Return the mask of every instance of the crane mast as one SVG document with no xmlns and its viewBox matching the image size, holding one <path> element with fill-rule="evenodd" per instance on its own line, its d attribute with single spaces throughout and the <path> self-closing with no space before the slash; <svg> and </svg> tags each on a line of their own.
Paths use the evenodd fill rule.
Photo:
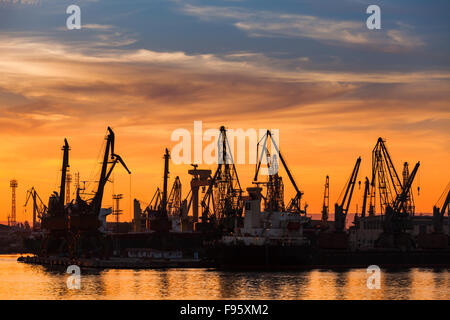
<svg viewBox="0 0 450 320">
<path fill-rule="evenodd" d="M 329 177 L 327 174 L 326 178 L 324 192 L 323 206 L 322 213 L 321 225 L 322 229 L 327 229 L 328 227 L 329 206 Z"/>
<path fill-rule="evenodd" d="M 335 228 L 336 232 L 343 232 L 345 229 L 345 223 L 348 211 L 353 193 L 354 187 L 356 183 L 357 176 L 359 169 L 361 161 L 361 157 L 359 157 L 356 162 L 351 175 L 344 189 L 344 193 L 340 203 L 335 203 Z"/>
<path fill-rule="evenodd" d="M 218 142 L 218 166 L 213 177 L 209 181 L 208 188 L 201 202 L 202 210 L 202 214 L 201 218 L 202 224 L 210 223 L 219 223 L 221 227 L 231 230 L 234 228 L 234 219 L 241 216 L 243 207 L 242 196 L 242 190 L 232 155 L 232 151 L 229 144 L 225 127 L 221 126 Z"/>
<path fill-rule="evenodd" d="M 366 177 L 365 180 L 365 186 L 363 199 L 363 203 L 361 215 L 363 217 L 365 217 L 366 214 L 367 198 L 370 197 L 370 183 L 368 177 Z M 369 215 L 371 215 L 370 213 L 369 211 Z M 373 212 L 372 213 L 373 215 Z"/>
<path fill-rule="evenodd" d="M 405 201 L 403 210 L 409 214 L 407 215 L 414 216 L 415 212 L 415 207 L 413 193 L 411 189 L 408 193 Z M 406 184 L 410 175 L 409 170 L 409 166 L 408 162 L 404 162 L 403 172 L 402 177 L 403 175 L 403 185 L 407 185 Z"/>
</svg>

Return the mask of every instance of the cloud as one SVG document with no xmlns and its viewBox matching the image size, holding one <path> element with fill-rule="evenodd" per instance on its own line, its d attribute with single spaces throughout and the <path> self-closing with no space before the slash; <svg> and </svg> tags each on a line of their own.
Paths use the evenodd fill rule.
<svg viewBox="0 0 450 320">
<path fill-rule="evenodd" d="M 299 179 L 312 210 L 320 211 L 322 181 L 318 177 L 329 173 L 337 184 L 347 178 L 349 165 L 360 152 L 366 152 L 366 159 L 370 159 L 370 151 L 378 136 L 388 137 L 397 158 L 400 153 L 406 159 L 422 158 L 424 171 L 422 182 L 430 200 L 436 187 L 436 181 L 449 171 L 437 169 L 442 161 L 448 158 L 450 118 L 448 106 L 450 75 L 447 71 L 435 70 L 424 72 L 334 72 L 292 68 L 292 61 L 280 60 L 253 52 L 237 52 L 226 54 L 189 54 L 183 51 L 159 51 L 113 47 L 99 47 L 95 42 L 79 41 L 76 47 L 41 36 L 3 33 L 0 40 L 0 134 L 3 142 L 0 147 L 2 176 L 5 181 L 15 175 L 23 186 L 37 184 L 43 194 L 52 192 L 49 177 L 58 176 L 60 167 L 60 148 L 64 137 L 68 137 L 71 147 L 71 170 L 81 172 L 84 177 L 92 165 L 105 128 L 109 125 L 116 129 L 118 150 L 133 171 L 133 198 L 139 191 L 144 199 L 160 180 L 161 153 L 164 146 L 171 147 L 170 134 L 175 128 L 191 128 L 193 120 L 203 120 L 205 129 L 224 125 L 229 128 L 280 128 L 282 147 L 290 162 L 291 169 Z M 173 166 L 173 176 L 179 174 L 185 184 L 189 179 L 184 168 Z M 241 181 L 251 181 L 252 168 L 244 168 L 240 172 Z M 129 179 L 121 185 L 115 181 L 115 190 L 129 190 Z M 250 171 L 249 176 L 241 175 L 243 170 Z M 343 168 L 342 173 L 334 172 L 335 168 Z M 306 65 L 309 61 L 307 57 L 301 59 Z M 290 194 L 287 186 L 286 197 Z"/>
<path fill-rule="evenodd" d="M 207 21 L 214 21 L 218 19 L 227 20 L 237 28 L 244 31 L 251 37 L 275 37 L 298 38 L 307 38 L 334 44 L 347 45 L 369 46 L 374 49 L 385 51 L 393 51 L 409 49 L 424 45 L 423 40 L 411 33 L 410 26 L 399 23 L 397 25 L 397 29 L 391 29 L 387 31 L 382 30 L 375 33 L 368 31 L 363 21 L 357 22 L 349 20 L 338 20 L 308 15 L 280 13 L 265 11 L 252 11 L 245 9 L 233 7 L 201 6 L 196 6 L 188 4 L 182 7 L 183 12 Z"/>
<path fill-rule="evenodd" d="M 447 104 L 450 99 L 447 89 L 450 81 L 450 73 L 439 71 L 400 73 L 363 73 L 296 70 L 291 70 L 281 61 L 258 54 L 247 52 L 222 55 L 207 54 L 189 55 L 184 52 L 158 52 L 144 49 L 124 50 L 113 48 L 103 49 L 84 42 L 76 48 L 44 38 L 2 36 L 0 40 L 0 71 L 3 76 L 0 80 L 0 120 L 10 124 L 1 127 L 0 134 L 29 134 L 38 131 L 45 135 L 56 130 L 70 130 L 71 123 L 77 122 L 79 127 L 88 127 L 102 121 L 111 121 L 122 127 L 142 127 L 161 126 L 162 122 L 169 126 L 178 126 L 197 119 L 213 122 L 236 118 L 249 119 L 256 122 L 270 119 L 283 122 L 293 118 L 311 127 L 323 130 L 335 130 L 337 121 L 342 128 L 365 126 L 375 129 L 379 121 L 388 125 L 390 120 L 383 121 L 380 117 L 388 117 L 397 122 L 417 114 L 417 121 L 448 116 Z M 424 107 L 428 113 L 423 114 Z M 439 127 L 440 132 L 446 129 Z"/>
</svg>

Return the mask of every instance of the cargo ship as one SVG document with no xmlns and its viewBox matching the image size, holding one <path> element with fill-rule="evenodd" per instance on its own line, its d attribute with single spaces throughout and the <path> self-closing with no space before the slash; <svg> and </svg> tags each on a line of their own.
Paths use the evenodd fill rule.
<svg viewBox="0 0 450 320">
<path fill-rule="evenodd" d="M 449 219 L 444 217 L 450 202 L 450 183 L 442 194 L 443 204 L 433 207 L 433 217 L 414 216 L 414 204 L 411 187 L 420 164 L 419 161 L 409 174 L 408 163 L 404 164 L 403 181 L 400 180 L 383 139 L 379 138 L 373 151 L 372 180 L 366 179 L 362 211 L 360 215 L 356 214 L 352 227 L 346 229 L 346 220 L 361 161 L 359 157 L 335 207 L 334 221 L 328 221 L 328 204 L 329 196 L 328 175 L 326 180 L 322 218 L 319 224 L 314 224 L 298 210 L 283 212 L 282 186 L 279 182 L 278 171 L 269 177 L 265 184 L 267 192 L 265 197 L 261 197 L 260 189 L 249 188 L 249 198 L 245 203 L 244 228 L 236 227 L 231 236 L 223 236 L 216 245 L 218 266 L 225 269 L 293 269 L 328 268 L 366 268 L 371 265 L 399 268 L 408 267 L 450 267 L 449 232 Z M 375 215 L 375 204 L 376 192 L 378 190 L 381 204 L 381 214 Z M 280 153 L 278 153 L 295 189 L 298 189 Z M 261 210 L 261 198 L 264 198 L 265 208 Z M 297 227 L 296 232 L 292 232 L 292 222 Z M 367 203 L 369 207 L 368 215 L 365 214 Z"/>
<path fill-rule="evenodd" d="M 257 268 L 262 266 L 277 269 L 292 266 L 305 265 L 309 263 L 311 252 L 311 244 L 308 238 L 304 236 L 303 231 L 305 227 L 310 224 L 310 219 L 301 214 L 284 211 L 261 211 L 261 187 L 247 188 L 248 196 L 244 202 L 244 214 L 242 227 L 236 226 L 234 231 L 231 234 L 222 236 L 222 238 L 214 244 L 217 254 L 215 258 L 219 268 Z"/>
</svg>

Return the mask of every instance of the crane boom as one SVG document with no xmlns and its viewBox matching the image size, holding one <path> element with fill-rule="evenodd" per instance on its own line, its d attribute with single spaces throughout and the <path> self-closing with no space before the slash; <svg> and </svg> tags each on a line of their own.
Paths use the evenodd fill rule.
<svg viewBox="0 0 450 320">
<path fill-rule="evenodd" d="M 402 191 L 396 198 L 393 206 L 394 212 L 398 212 L 402 208 L 404 208 L 404 204 L 410 191 L 411 186 L 416 174 L 418 169 L 420 165 L 420 161 L 418 162 L 417 162 L 406 183 L 403 187 Z"/>
<path fill-rule="evenodd" d="M 356 183 L 357 176 L 359 169 L 361 161 L 361 157 L 358 157 L 350 177 L 347 183 L 344 187 L 344 194 L 339 205 L 337 202 L 335 205 L 335 229 L 338 233 L 344 231 L 345 227 L 345 223 L 348 211 L 353 193 L 354 187 Z"/>
<path fill-rule="evenodd" d="M 254 180 L 256 182 L 257 178 L 261 164 L 262 157 L 264 153 L 268 154 L 267 145 L 267 141 L 269 137 L 279 157 L 288 176 L 290 181 L 294 188 L 296 193 L 293 199 L 292 198 L 288 206 L 288 210 L 302 212 L 300 206 L 300 202 L 303 192 L 299 189 L 291 172 L 288 167 L 286 162 L 277 145 L 275 139 L 274 139 L 270 130 L 267 130 L 264 138 L 263 147 L 260 158 L 257 165 Z"/>
<path fill-rule="evenodd" d="M 104 155 L 103 160 L 101 172 L 99 181 L 97 191 L 92 202 L 92 206 L 93 212 L 98 216 L 101 207 L 104 190 L 104 188 L 114 168 L 118 162 L 124 167 L 129 174 L 132 174 L 121 157 L 114 153 L 115 137 L 114 133 L 110 127 L 107 128 L 108 132 L 107 141 Z M 110 162 L 108 161 L 109 157 L 113 160 L 112 163 L 108 171 L 108 165 Z"/>
<path fill-rule="evenodd" d="M 433 208 L 433 224 L 434 232 L 438 233 L 442 233 L 443 231 L 443 221 L 445 213 L 446 210 L 450 203 L 450 183 L 449 183 L 441 196 L 436 204 Z M 440 209 L 438 206 L 439 200 L 444 196 L 447 191 L 446 199 L 445 197 L 445 199 Z M 450 222 L 449 224 L 449 231 L 450 229 Z"/>
</svg>

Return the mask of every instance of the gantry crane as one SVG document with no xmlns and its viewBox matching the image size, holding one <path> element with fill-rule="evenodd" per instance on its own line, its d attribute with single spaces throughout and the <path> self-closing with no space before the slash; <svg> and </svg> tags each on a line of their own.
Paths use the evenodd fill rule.
<svg viewBox="0 0 450 320">
<path fill-rule="evenodd" d="M 351 201 L 355 184 L 356 184 L 357 177 L 361 161 L 361 157 L 358 157 L 350 177 L 341 193 L 340 202 L 335 204 L 335 232 L 345 232 L 346 219 Z"/>
<path fill-rule="evenodd" d="M 203 190 L 208 186 L 209 186 L 212 178 L 211 175 L 211 170 L 205 169 L 198 169 L 198 164 L 190 164 L 194 168 L 187 171 L 192 177 L 191 184 L 191 189 L 187 196 L 183 202 L 183 209 L 186 215 L 187 215 L 192 204 L 192 211 L 193 223 L 198 223 L 199 207 L 199 188 L 202 186 Z"/>
<path fill-rule="evenodd" d="M 264 153 L 268 159 L 267 163 L 269 176 L 267 182 L 270 187 L 268 190 L 268 196 L 275 197 L 275 200 L 269 199 L 269 203 L 275 201 L 278 207 L 281 205 L 280 196 L 282 197 L 282 184 L 279 183 L 278 171 L 278 167 L 275 166 L 276 162 L 276 156 L 277 154 L 295 190 L 295 196 L 291 199 L 286 208 L 286 211 L 301 214 L 305 214 L 305 210 L 301 210 L 301 200 L 303 193 L 298 187 L 287 165 L 285 160 L 278 147 L 275 140 L 272 135 L 271 131 L 267 130 L 266 134 L 263 136 L 258 144 L 258 148 L 259 150 L 259 145 L 263 140 L 261 154 L 257 164 L 254 179 L 256 183 L 262 160 Z M 267 147 L 268 141 L 271 141 L 276 152 L 276 154 L 272 156 L 273 161 L 270 160 L 270 155 Z M 271 188 L 276 191 L 269 192 Z"/>
</svg>

